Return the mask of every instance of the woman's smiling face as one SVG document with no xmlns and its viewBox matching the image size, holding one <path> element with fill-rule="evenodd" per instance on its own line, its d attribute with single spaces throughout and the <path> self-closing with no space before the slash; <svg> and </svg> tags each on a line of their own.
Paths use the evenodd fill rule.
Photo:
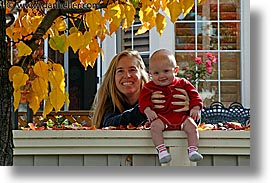
<svg viewBox="0 0 275 183">
<path fill-rule="evenodd" d="M 117 87 L 119 91 L 125 95 L 126 97 L 130 97 L 134 96 L 138 97 L 140 93 L 142 80 L 141 78 L 141 74 L 138 67 L 138 62 L 137 58 L 133 57 L 123 56 L 118 62 L 115 73 L 115 82 Z"/>
</svg>

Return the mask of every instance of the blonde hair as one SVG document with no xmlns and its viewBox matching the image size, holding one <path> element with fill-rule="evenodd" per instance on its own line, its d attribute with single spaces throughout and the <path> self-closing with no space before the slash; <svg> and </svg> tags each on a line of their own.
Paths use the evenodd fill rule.
<svg viewBox="0 0 275 183">
<path fill-rule="evenodd" d="M 141 74 L 142 83 L 141 86 L 142 88 L 144 84 L 148 82 L 148 74 L 147 74 L 145 65 L 142 58 L 138 52 L 139 51 L 133 50 L 124 50 L 117 54 L 112 60 L 105 75 L 102 83 L 98 90 L 93 103 L 92 108 L 90 112 L 90 116 L 92 117 L 92 125 L 99 127 L 103 118 L 104 114 L 108 108 L 113 107 L 113 111 L 117 107 L 121 113 L 125 110 L 123 104 L 126 103 L 126 98 L 124 94 L 119 91 L 116 85 L 115 80 L 115 76 L 116 70 L 118 63 L 122 57 L 133 57 L 137 58 L 138 62 L 137 66 Z"/>
</svg>

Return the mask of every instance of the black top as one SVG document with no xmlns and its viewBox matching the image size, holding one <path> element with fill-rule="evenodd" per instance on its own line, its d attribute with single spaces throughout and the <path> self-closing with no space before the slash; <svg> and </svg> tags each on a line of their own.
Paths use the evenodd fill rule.
<svg viewBox="0 0 275 183">
<path fill-rule="evenodd" d="M 145 114 L 143 114 L 140 112 L 138 103 L 134 104 L 135 105 L 130 105 L 126 103 L 127 104 L 124 104 L 125 111 L 122 113 L 121 114 L 117 107 L 114 109 L 113 110 L 113 106 L 107 107 L 107 109 L 103 117 L 103 120 L 100 127 L 117 126 L 123 125 L 125 126 L 129 124 L 130 123 L 135 126 L 137 126 L 147 121 L 147 118 Z"/>
</svg>

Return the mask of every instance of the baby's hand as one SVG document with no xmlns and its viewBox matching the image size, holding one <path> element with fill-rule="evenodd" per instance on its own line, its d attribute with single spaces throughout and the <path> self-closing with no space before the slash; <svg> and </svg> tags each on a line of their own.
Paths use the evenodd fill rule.
<svg viewBox="0 0 275 183">
<path fill-rule="evenodd" d="M 148 106 L 144 111 L 144 112 L 146 115 L 149 121 L 150 122 L 151 122 L 157 119 L 158 117 L 156 113 L 154 112 L 156 111 L 151 110 Z"/>
<path fill-rule="evenodd" d="M 201 116 L 201 111 L 199 106 L 194 106 L 190 111 L 190 116 L 196 121 L 200 120 Z"/>
</svg>

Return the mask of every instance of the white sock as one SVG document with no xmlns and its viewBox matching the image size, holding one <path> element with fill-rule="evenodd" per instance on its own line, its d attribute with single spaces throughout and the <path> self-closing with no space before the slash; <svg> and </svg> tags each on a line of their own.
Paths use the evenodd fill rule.
<svg viewBox="0 0 275 183">
<path fill-rule="evenodd" d="M 170 156 L 170 155 L 167 150 L 165 144 L 161 144 L 159 145 L 155 148 L 159 151 L 158 152 L 159 159 L 161 159 L 165 157 Z"/>
</svg>

